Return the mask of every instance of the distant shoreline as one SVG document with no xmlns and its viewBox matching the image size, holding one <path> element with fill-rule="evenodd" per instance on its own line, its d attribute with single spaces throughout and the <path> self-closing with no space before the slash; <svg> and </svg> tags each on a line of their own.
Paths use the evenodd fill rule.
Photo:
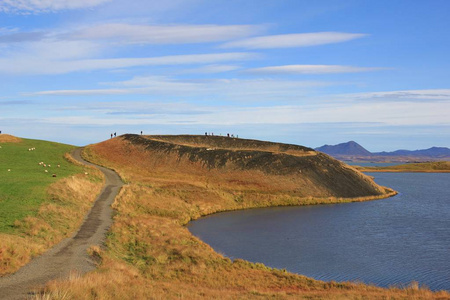
<svg viewBox="0 0 450 300">
<path fill-rule="evenodd" d="M 398 172 L 407 173 L 450 173 L 450 161 L 441 161 L 439 162 L 413 163 L 392 166 L 380 167 L 365 167 L 361 166 L 353 165 L 353 167 L 362 172 L 395 172 L 400 173 Z"/>
</svg>

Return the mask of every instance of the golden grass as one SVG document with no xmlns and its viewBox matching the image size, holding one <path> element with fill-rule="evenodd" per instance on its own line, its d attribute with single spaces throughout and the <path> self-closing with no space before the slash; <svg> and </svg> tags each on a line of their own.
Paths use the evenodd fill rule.
<svg viewBox="0 0 450 300">
<path fill-rule="evenodd" d="M 23 140 L 17 137 L 6 134 L 0 134 L 0 143 L 18 143 L 22 141 Z"/>
<path fill-rule="evenodd" d="M 364 172 L 412 172 L 435 173 L 450 173 L 450 161 L 440 161 L 438 162 L 412 163 L 393 166 L 381 167 L 356 167 L 359 171 Z"/>
<path fill-rule="evenodd" d="M 192 235 L 184 225 L 190 220 L 219 211 L 277 205 L 299 205 L 370 200 L 376 197 L 345 199 L 330 197 L 318 198 L 298 196 L 291 193 L 284 193 L 277 189 L 270 191 L 271 181 L 264 185 L 263 174 L 231 172 L 238 178 L 231 182 L 229 175 L 218 171 L 207 172 L 195 163 L 178 162 L 181 166 L 175 168 L 175 162 L 168 156 L 142 154 L 142 149 L 121 144 L 120 139 L 105 144 L 98 144 L 89 148 L 85 155 L 92 160 L 116 169 L 128 183 L 122 189 L 113 206 L 115 210 L 114 222 L 107 237 L 105 249 L 94 248 L 91 253 L 99 259 L 99 269 L 84 276 L 79 276 L 66 280 L 51 281 L 37 299 L 251 299 L 450 299 L 450 294 L 446 292 L 435 293 L 415 285 L 404 289 L 396 288 L 385 289 L 363 284 L 351 283 L 322 282 L 281 270 L 269 268 L 259 263 L 252 263 L 238 259 L 233 261 L 215 252 L 211 247 Z M 170 174 L 166 168 L 173 168 Z M 284 184 L 280 177 L 279 184 Z M 244 181 L 247 176 L 253 177 Z"/>
<path fill-rule="evenodd" d="M 98 171 L 93 169 L 90 177 L 85 175 L 80 174 L 62 179 L 50 185 L 47 191 L 49 200 L 40 207 L 37 215 L 27 217 L 21 220 L 17 220 L 14 225 L 18 231 L 18 235 L 0 234 L 0 274 L 2 275 L 14 272 L 27 263 L 33 258 L 72 234 L 80 225 L 96 197 L 99 193 L 103 183 L 99 177 Z"/>
</svg>

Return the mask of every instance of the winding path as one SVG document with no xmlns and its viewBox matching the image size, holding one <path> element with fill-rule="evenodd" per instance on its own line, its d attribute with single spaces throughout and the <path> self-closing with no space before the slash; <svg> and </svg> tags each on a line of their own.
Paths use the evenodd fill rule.
<svg viewBox="0 0 450 300">
<path fill-rule="evenodd" d="M 86 162 L 81 156 L 81 147 L 72 151 L 72 157 L 83 164 L 93 166 L 97 168 L 105 174 L 105 185 L 93 205 L 80 229 L 71 237 L 65 239 L 61 242 L 42 255 L 34 259 L 28 264 L 15 273 L 6 277 L 0 278 L 0 299 L 23 299 L 32 294 L 31 289 L 42 286 L 50 280 L 61 278 L 67 278 L 71 271 L 75 271 L 80 273 L 84 273 L 95 269 L 95 265 L 91 258 L 87 255 L 87 249 L 93 245 L 99 245 L 104 241 L 105 235 L 112 223 L 112 210 L 111 205 L 123 184 L 119 176 L 112 170 Z"/>
</svg>

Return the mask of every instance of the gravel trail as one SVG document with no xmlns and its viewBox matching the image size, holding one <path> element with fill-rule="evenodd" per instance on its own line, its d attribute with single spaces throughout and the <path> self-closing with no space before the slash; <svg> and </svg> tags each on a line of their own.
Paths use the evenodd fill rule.
<svg viewBox="0 0 450 300">
<path fill-rule="evenodd" d="M 50 280 L 61 278 L 67 278 L 71 271 L 75 271 L 79 273 L 85 273 L 95 269 L 95 264 L 87 254 L 87 249 L 93 245 L 101 245 L 104 240 L 106 232 L 110 227 L 112 223 L 112 210 L 111 205 L 123 184 L 119 176 L 112 170 L 86 162 L 81 156 L 81 147 L 72 151 L 72 157 L 83 164 L 93 166 L 97 168 L 105 174 L 105 185 L 93 205 L 80 229 L 71 237 L 64 240 L 40 256 L 34 259 L 28 264 L 15 273 L 11 275 L 0 278 L 0 299 L 25 299 L 33 294 L 32 290 L 40 287 Z"/>
</svg>

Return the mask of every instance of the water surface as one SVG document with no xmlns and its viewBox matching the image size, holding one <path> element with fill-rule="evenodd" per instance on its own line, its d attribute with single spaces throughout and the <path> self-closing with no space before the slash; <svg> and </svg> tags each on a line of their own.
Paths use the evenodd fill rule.
<svg viewBox="0 0 450 300">
<path fill-rule="evenodd" d="M 405 285 L 415 280 L 433 290 L 450 289 L 450 198 L 448 193 L 450 178 L 450 174 L 414 173 L 372 173 L 377 183 L 394 188 L 401 193 L 397 196 L 387 199 L 369 202 L 328 205 L 255 209 L 222 213 L 206 217 L 190 223 L 189 228 L 191 232 L 212 246 L 215 250 L 232 258 L 241 258 L 255 262 L 261 262 L 269 266 L 287 270 L 322 280 L 351 281 L 360 281 L 386 287 L 392 285 Z"/>
</svg>

